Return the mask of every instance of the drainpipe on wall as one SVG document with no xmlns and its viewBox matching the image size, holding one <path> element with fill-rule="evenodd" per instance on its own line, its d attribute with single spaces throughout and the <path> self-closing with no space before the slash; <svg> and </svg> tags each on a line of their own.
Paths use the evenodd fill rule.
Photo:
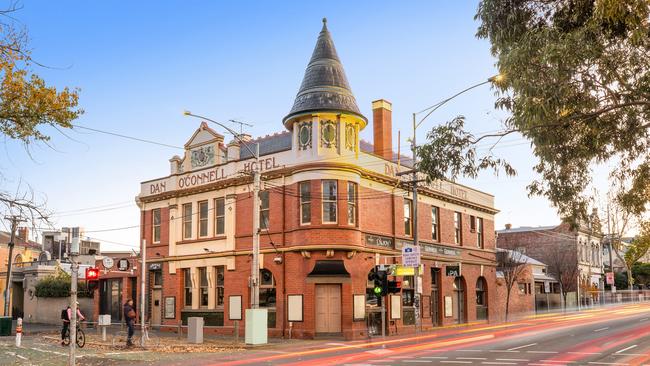
<svg viewBox="0 0 650 366">
<path fill-rule="evenodd" d="M 286 245 L 285 241 L 286 237 L 286 213 L 285 209 L 286 189 L 286 179 L 285 175 L 282 175 L 283 188 L 282 189 L 282 246 Z M 284 307 L 286 308 L 286 273 L 285 252 L 282 252 L 282 291 Z M 286 316 L 287 312 L 283 311 L 282 333 L 282 337 L 285 338 L 286 323 L 287 321 Z"/>
</svg>

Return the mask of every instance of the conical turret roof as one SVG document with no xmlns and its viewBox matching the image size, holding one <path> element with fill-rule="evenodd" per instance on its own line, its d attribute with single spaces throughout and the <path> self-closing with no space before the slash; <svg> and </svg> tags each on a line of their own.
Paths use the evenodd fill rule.
<svg viewBox="0 0 650 366">
<path fill-rule="evenodd" d="M 337 53 L 332 39 L 327 27 L 327 20 L 323 18 L 323 27 L 320 33 L 310 61 L 306 69 L 303 80 L 291 110 L 284 120 L 285 126 L 291 130 L 290 124 L 292 117 L 307 113 L 333 111 L 353 114 L 358 116 L 365 121 L 368 121 L 360 112 L 353 94 L 347 80 L 344 70 Z"/>
</svg>

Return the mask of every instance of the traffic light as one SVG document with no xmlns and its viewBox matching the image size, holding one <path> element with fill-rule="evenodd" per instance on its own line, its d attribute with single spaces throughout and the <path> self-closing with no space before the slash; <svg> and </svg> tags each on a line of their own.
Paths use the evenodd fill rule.
<svg viewBox="0 0 650 366">
<path fill-rule="evenodd" d="M 368 276 L 368 280 L 374 282 L 374 286 L 373 293 L 378 297 L 382 297 L 386 295 L 387 285 L 387 274 L 386 270 L 382 270 L 375 268 L 370 272 Z"/>
<path fill-rule="evenodd" d="M 86 268 L 85 273 L 85 277 L 87 281 L 97 281 L 99 278 L 99 269 L 97 268 Z"/>
<path fill-rule="evenodd" d="M 387 281 L 387 293 L 392 294 L 401 292 L 401 281 L 392 280 L 388 280 L 390 281 Z"/>
<path fill-rule="evenodd" d="M 85 275 L 88 291 L 92 293 L 94 291 L 98 284 L 99 276 L 99 269 L 97 268 L 86 268 L 85 273 Z"/>
</svg>

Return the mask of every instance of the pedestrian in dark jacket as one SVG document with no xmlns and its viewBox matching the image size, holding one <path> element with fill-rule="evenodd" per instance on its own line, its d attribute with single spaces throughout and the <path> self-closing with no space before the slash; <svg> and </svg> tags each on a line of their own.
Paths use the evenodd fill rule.
<svg viewBox="0 0 650 366">
<path fill-rule="evenodd" d="M 132 299 L 129 299 L 124 305 L 123 310 L 124 318 L 126 322 L 128 330 L 128 335 L 126 343 L 127 346 L 133 346 L 132 339 L 134 332 L 134 326 L 136 314 Z"/>
</svg>

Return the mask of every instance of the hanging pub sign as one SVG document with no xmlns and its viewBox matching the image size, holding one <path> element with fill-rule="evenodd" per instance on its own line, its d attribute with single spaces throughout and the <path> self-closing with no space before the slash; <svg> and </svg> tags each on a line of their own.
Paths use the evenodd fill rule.
<svg viewBox="0 0 650 366">
<path fill-rule="evenodd" d="M 461 275 L 461 269 L 459 264 L 457 265 L 447 265 L 445 268 L 445 272 L 447 277 L 460 277 Z"/>
<path fill-rule="evenodd" d="M 122 258 L 117 261 L 117 270 L 122 271 L 128 271 L 130 267 L 130 264 L 127 258 Z"/>
</svg>

